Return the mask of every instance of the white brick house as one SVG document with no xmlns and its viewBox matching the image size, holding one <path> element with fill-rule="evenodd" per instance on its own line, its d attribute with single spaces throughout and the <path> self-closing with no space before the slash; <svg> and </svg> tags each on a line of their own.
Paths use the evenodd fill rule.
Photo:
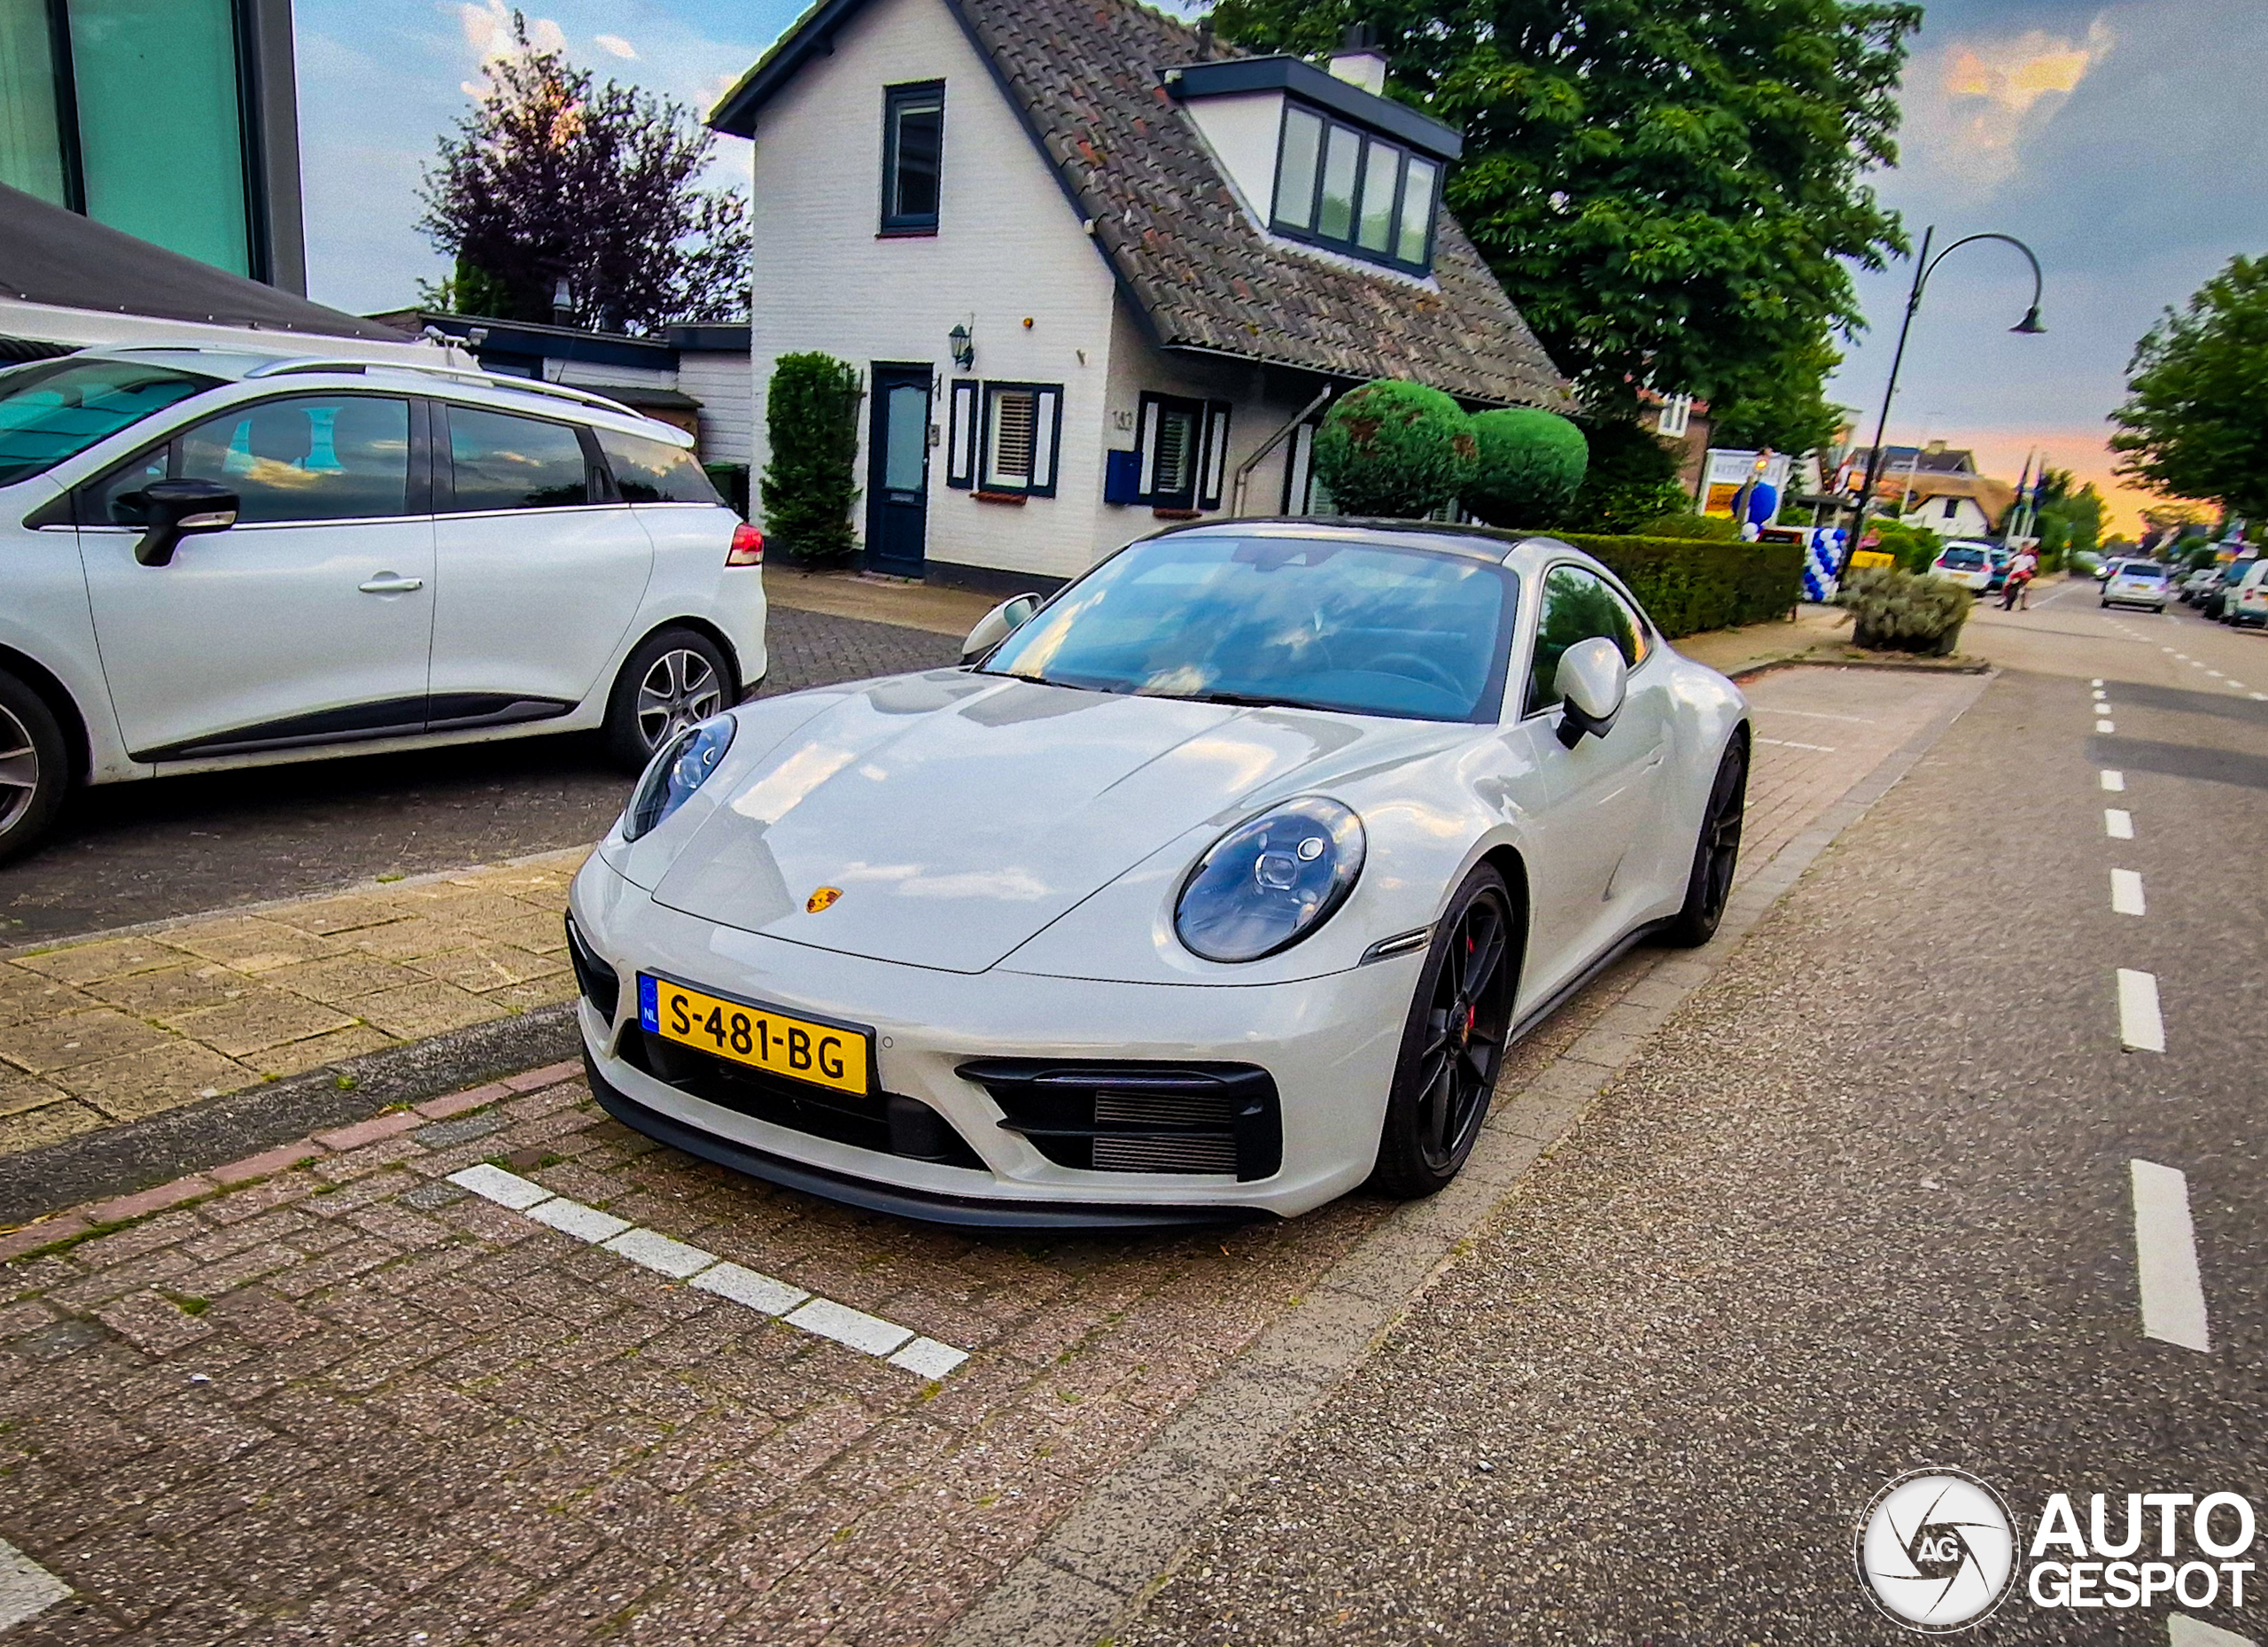
<svg viewBox="0 0 2268 1647">
<path fill-rule="evenodd" d="M 768 462 L 764 395 L 779 355 L 817 349 L 866 373 L 861 523 L 871 568 L 990 587 L 1053 587 L 1158 523 L 1235 508 L 1239 469 L 1324 393 L 1376 376 L 1417 378 L 1474 404 L 1565 405 L 1563 382 L 1440 198 L 1440 182 L 1462 145 L 1456 132 L 1378 94 L 1384 66 L 1373 52 L 1341 57 L 1331 74 L 1297 58 L 1240 57 L 1131 0 L 820 0 L 771 50 L 711 115 L 714 127 L 753 138 L 755 472 Z M 1247 469 L 1243 514 L 1309 513 L 1311 416 Z"/>
</svg>

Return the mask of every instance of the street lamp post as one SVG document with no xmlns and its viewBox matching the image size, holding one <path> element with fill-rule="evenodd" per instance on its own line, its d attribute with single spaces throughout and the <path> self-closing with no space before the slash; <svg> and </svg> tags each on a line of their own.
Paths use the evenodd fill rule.
<svg viewBox="0 0 2268 1647">
<path fill-rule="evenodd" d="M 1937 268 L 1953 252 L 1976 241 L 1998 240 L 2014 246 L 2026 257 L 2034 276 L 2034 293 L 2024 316 L 2009 330 L 2020 335 L 2039 335 L 2046 331 L 2039 318 L 2044 284 L 2039 260 L 2028 245 L 2014 237 L 1996 232 L 1977 233 L 1957 240 L 1930 257 L 1935 226 L 1928 227 L 1915 261 L 1916 272 L 1903 315 L 1855 517 L 1845 547 L 1837 576 L 1847 575 L 1851 557 L 1863 532 L 1884 462 L 1884 439 L 1912 321 L 1922 302 L 1927 281 Z"/>
</svg>

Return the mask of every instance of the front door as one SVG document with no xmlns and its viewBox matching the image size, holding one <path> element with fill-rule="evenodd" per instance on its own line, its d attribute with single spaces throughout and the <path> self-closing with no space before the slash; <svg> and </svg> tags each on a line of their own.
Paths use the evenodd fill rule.
<svg viewBox="0 0 2268 1647">
<path fill-rule="evenodd" d="M 927 365 L 876 365 L 873 368 L 866 559 L 870 569 L 902 576 L 922 576 L 925 551 L 932 369 Z"/>
</svg>

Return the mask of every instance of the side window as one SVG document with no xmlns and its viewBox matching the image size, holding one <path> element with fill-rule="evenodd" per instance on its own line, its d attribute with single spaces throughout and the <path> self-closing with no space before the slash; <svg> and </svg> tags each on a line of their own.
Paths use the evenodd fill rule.
<svg viewBox="0 0 2268 1647">
<path fill-rule="evenodd" d="M 610 463 L 618 497 L 628 503 L 677 502 L 718 504 L 722 501 L 691 451 L 659 441 L 602 428 L 594 431 Z"/>
<path fill-rule="evenodd" d="M 1572 565 L 1552 567 L 1544 580 L 1525 712 L 1529 715 L 1556 706 L 1560 700 L 1555 683 L 1559 659 L 1569 648 L 1586 639 L 1603 637 L 1614 641 L 1628 666 L 1635 668 L 1649 654 L 1650 645 L 1644 625 L 1609 586 L 1591 572 Z"/>
<path fill-rule="evenodd" d="M 451 405 L 446 407 L 449 451 L 454 476 L 454 510 L 459 512 L 580 505 L 590 501 L 588 463 L 576 429 L 544 420 Z"/>
<path fill-rule="evenodd" d="M 120 525 L 139 528 L 148 524 L 140 494 L 142 487 L 151 481 L 168 478 L 171 444 L 159 447 L 80 488 L 78 521 L 81 525 Z"/>
<path fill-rule="evenodd" d="M 178 475 L 209 480 L 230 486 L 240 497 L 238 519 L 245 523 L 330 520 L 399 517 L 408 512 L 410 457 L 408 401 L 370 396 L 309 396 L 237 407 L 190 430 L 179 439 Z"/>
<path fill-rule="evenodd" d="M 883 234 L 928 234 L 936 231 L 940 220 L 942 132 L 944 86 L 943 81 L 886 88 L 882 225 Z"/>
</svg>

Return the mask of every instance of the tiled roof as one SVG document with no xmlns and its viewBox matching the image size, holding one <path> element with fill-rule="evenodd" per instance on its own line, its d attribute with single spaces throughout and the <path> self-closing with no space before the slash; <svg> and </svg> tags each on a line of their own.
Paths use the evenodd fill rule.
<svg viewBox="0 0 2268 1647">
<path fill-rule="evenodd" d="M 1462 229 L 1442 210 L 1436 236 L 1433 288 L 1272 243 L 1245 213 L 1192 122 L 1159 82 L 1161 69 L 1245 55 L 1132 0 L 948 0 L 1057 175 L 1159 343 L 1351 378 L 1407 377 L 1473 401 L 1566 408 L 1565 384 Z M 828 41 L 861 0 L 817 0 L 711 114 L 717 127 L 750 136 L 759 105 Z"/>
<path fill-rule="evenodd" d="M 1129 0 L 951 0 L 1074 196 L 1159 342 L 1349 377 L 1411 377 L 1468 400 L 1560 407 L 1566 401 L 1564 381 L 1463 230 L 1444 209 L 1437 233 L 1433 291 L 1385 274 L 1372 275 L 1271 243 L 1239 206 L 1195 128 L 1159 82 L 1159 69 L 1201 60 L 1207 45 L 1193 28 Z M 1239 55 L 1216 43 L 1212 56 Z"/>
</svg>

